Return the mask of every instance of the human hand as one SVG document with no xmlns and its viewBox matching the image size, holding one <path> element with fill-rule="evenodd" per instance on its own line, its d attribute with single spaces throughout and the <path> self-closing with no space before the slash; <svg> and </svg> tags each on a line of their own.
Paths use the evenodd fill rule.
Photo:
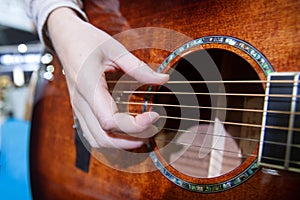
<svg viewBox="0 0 300 200">
<path fill-rule="evenodd" d="M 145 141 L 145 136 L 152 136 L 158 130 L 152 125 L 160 116 L 154 112 L 145 112 L 134 117 L 124 113 L 119 113 L 116 105 L 108 90 L 105 77 L 105 73 L 121 70 L 143 84 L 163 84 L 169 79 L 168 75 L 157 73 L 153 71 L 144 63 L 138 59 L 125 49 L 126 48 L 107 34 L 88 23 L 80 19 L 71 9 L 65 8 L 59 8 L 52 12 L 47 21 L 47 26 L 52 43 L 65 71 L 72 105 L 74 112 L 79 121 L 85 137 L 92 147 L 112 147 L 126 149 L 131 149 L 140 147 Z M 134 137 L 139 135 L 142 133 L 143 137 Z"/>
</svg>

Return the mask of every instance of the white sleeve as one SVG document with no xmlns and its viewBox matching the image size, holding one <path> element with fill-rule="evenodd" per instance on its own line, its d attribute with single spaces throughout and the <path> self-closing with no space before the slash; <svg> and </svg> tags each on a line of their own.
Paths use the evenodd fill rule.
<svg viewBox="0 0 300 200">
<path fill-rule="evenodd" d="M 43 44 L 47 46 L 51 46 L 51 42 L 47 36 L 47 32 L 45 26 L 46 21 L 50 13 L 55 9 L 61 7 L 67 7 L 71 8 L 77 12 L 79 16 L 85 20 L 87 20 L 87 18 L 85 14 L 82 9 L 82 1 L 78 0 L 25 0 L 26 10 L 28 16 L 32 19 L 36 26 L 38 33 L 40 39 Z"/>
</svg>

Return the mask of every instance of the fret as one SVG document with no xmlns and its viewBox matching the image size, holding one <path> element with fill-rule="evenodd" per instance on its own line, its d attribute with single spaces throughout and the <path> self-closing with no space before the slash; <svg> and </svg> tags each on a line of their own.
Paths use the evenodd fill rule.
<svg viewBox="0 0 300 200">
<path fill-rule="evenodd" d="M 300 141 L 300 131 L 294 131 L 292 134 L 292 139 L 291 137 L 292 142 L 291 143 L 295 145 L 298 145 L 298 147 L 294 147 L 294 145 L 291 149 L 291 153 L 290 156 L 291 156 L 290 160 L 297 160 L 297 163 L 292 163 L 291 162 L 290 167 L 298 169 L 299 172 L 300 164 L 300 147 L 299 149 Z M 295 94 L 299 95 L 300 93 L 300 86 L 299 81 L 300 77 L 300 73 L 298 73 L 296 77 L 298 81 L 298 82 L 294 83 L 298 85 L 293 87 L 295 88 L 294 92 Z M 299 128 L 300 126 L 300 116 L 298 115 L 294 115 L 293 120 L 293 125 L 295 128 Z M 295 112 L 296 112 L 300 111 L 299 97 L 298 99 L 297 99 L 295 99 L 296 104 L 295 102 L 294 108 Z"/>
<path fill-rule="evenodd" d="M 300 73 L 271 73 L 268 77 L 268 81 L 264 106 L 264 113 L 262 123 L 261 138 L 258 158 L 260 165 L 281 169 L 300 172 L 300 150 L 299 146 L 300 142 L 300 133 L 296 128 L 300 128 L 300 116 L 295 114 L 295 113 L 300 111 L 299 99 L 297 98 L 300 92 L 299 77 Z M 288 127 L 288 130 L 276 130 L 268 127 L 271 126 L 277 126 Z M 289 96 L 283 98 L 270 96 L 269 96 L 271 94 L 284 94 Z M 291 114 L 281 113 L 269 113 L 268 110 L 286 111 Z M 274 81 L 290 80 L 294 82 L 288 83 L 280 83 Z M 274 143 L 271 142 L 278 142 Z"/>
</svg>

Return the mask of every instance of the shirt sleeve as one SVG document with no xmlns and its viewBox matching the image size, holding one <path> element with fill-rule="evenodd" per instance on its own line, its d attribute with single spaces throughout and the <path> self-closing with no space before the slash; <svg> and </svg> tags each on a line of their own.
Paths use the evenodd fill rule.
<svg viewBox="0 0 300 200">
<path fill-rule="evenodd" d="M 87 17 L 85 13 L 83 12 L 82 7 L 83 9 L 82 1 L 78 0 L 25 0 L 26 9 L 27 15 L 31 18 L 37 29 L 37 30 L 41 43 L 45 45 L 46 46 L 51 48 L 51 42 L 48 36 L 45 24 L 48 17 L 51 12 L 56 9 L 60 7 L 67 7 L 71 8 L 83 19 L 87 21 Z"/>
</svg>

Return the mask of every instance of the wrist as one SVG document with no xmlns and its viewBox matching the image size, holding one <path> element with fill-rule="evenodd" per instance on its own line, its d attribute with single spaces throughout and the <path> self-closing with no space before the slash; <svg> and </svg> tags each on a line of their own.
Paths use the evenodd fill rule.
<svg viewBox="0 0 300 200">
<path fill-rule="evenodd" d="M 83 22 L 77 14 L 77 13 L 70 8 L 66 7 L 60 7 L 51 12 L 46 23 L 48 32 L 49 35 L 51 40 L 55 40 L 57 36 L 61 36 L 65 33 L 68 34 L 68 32 L 73 31 L 76 23 L 80 23 Z"/>
</svg>

